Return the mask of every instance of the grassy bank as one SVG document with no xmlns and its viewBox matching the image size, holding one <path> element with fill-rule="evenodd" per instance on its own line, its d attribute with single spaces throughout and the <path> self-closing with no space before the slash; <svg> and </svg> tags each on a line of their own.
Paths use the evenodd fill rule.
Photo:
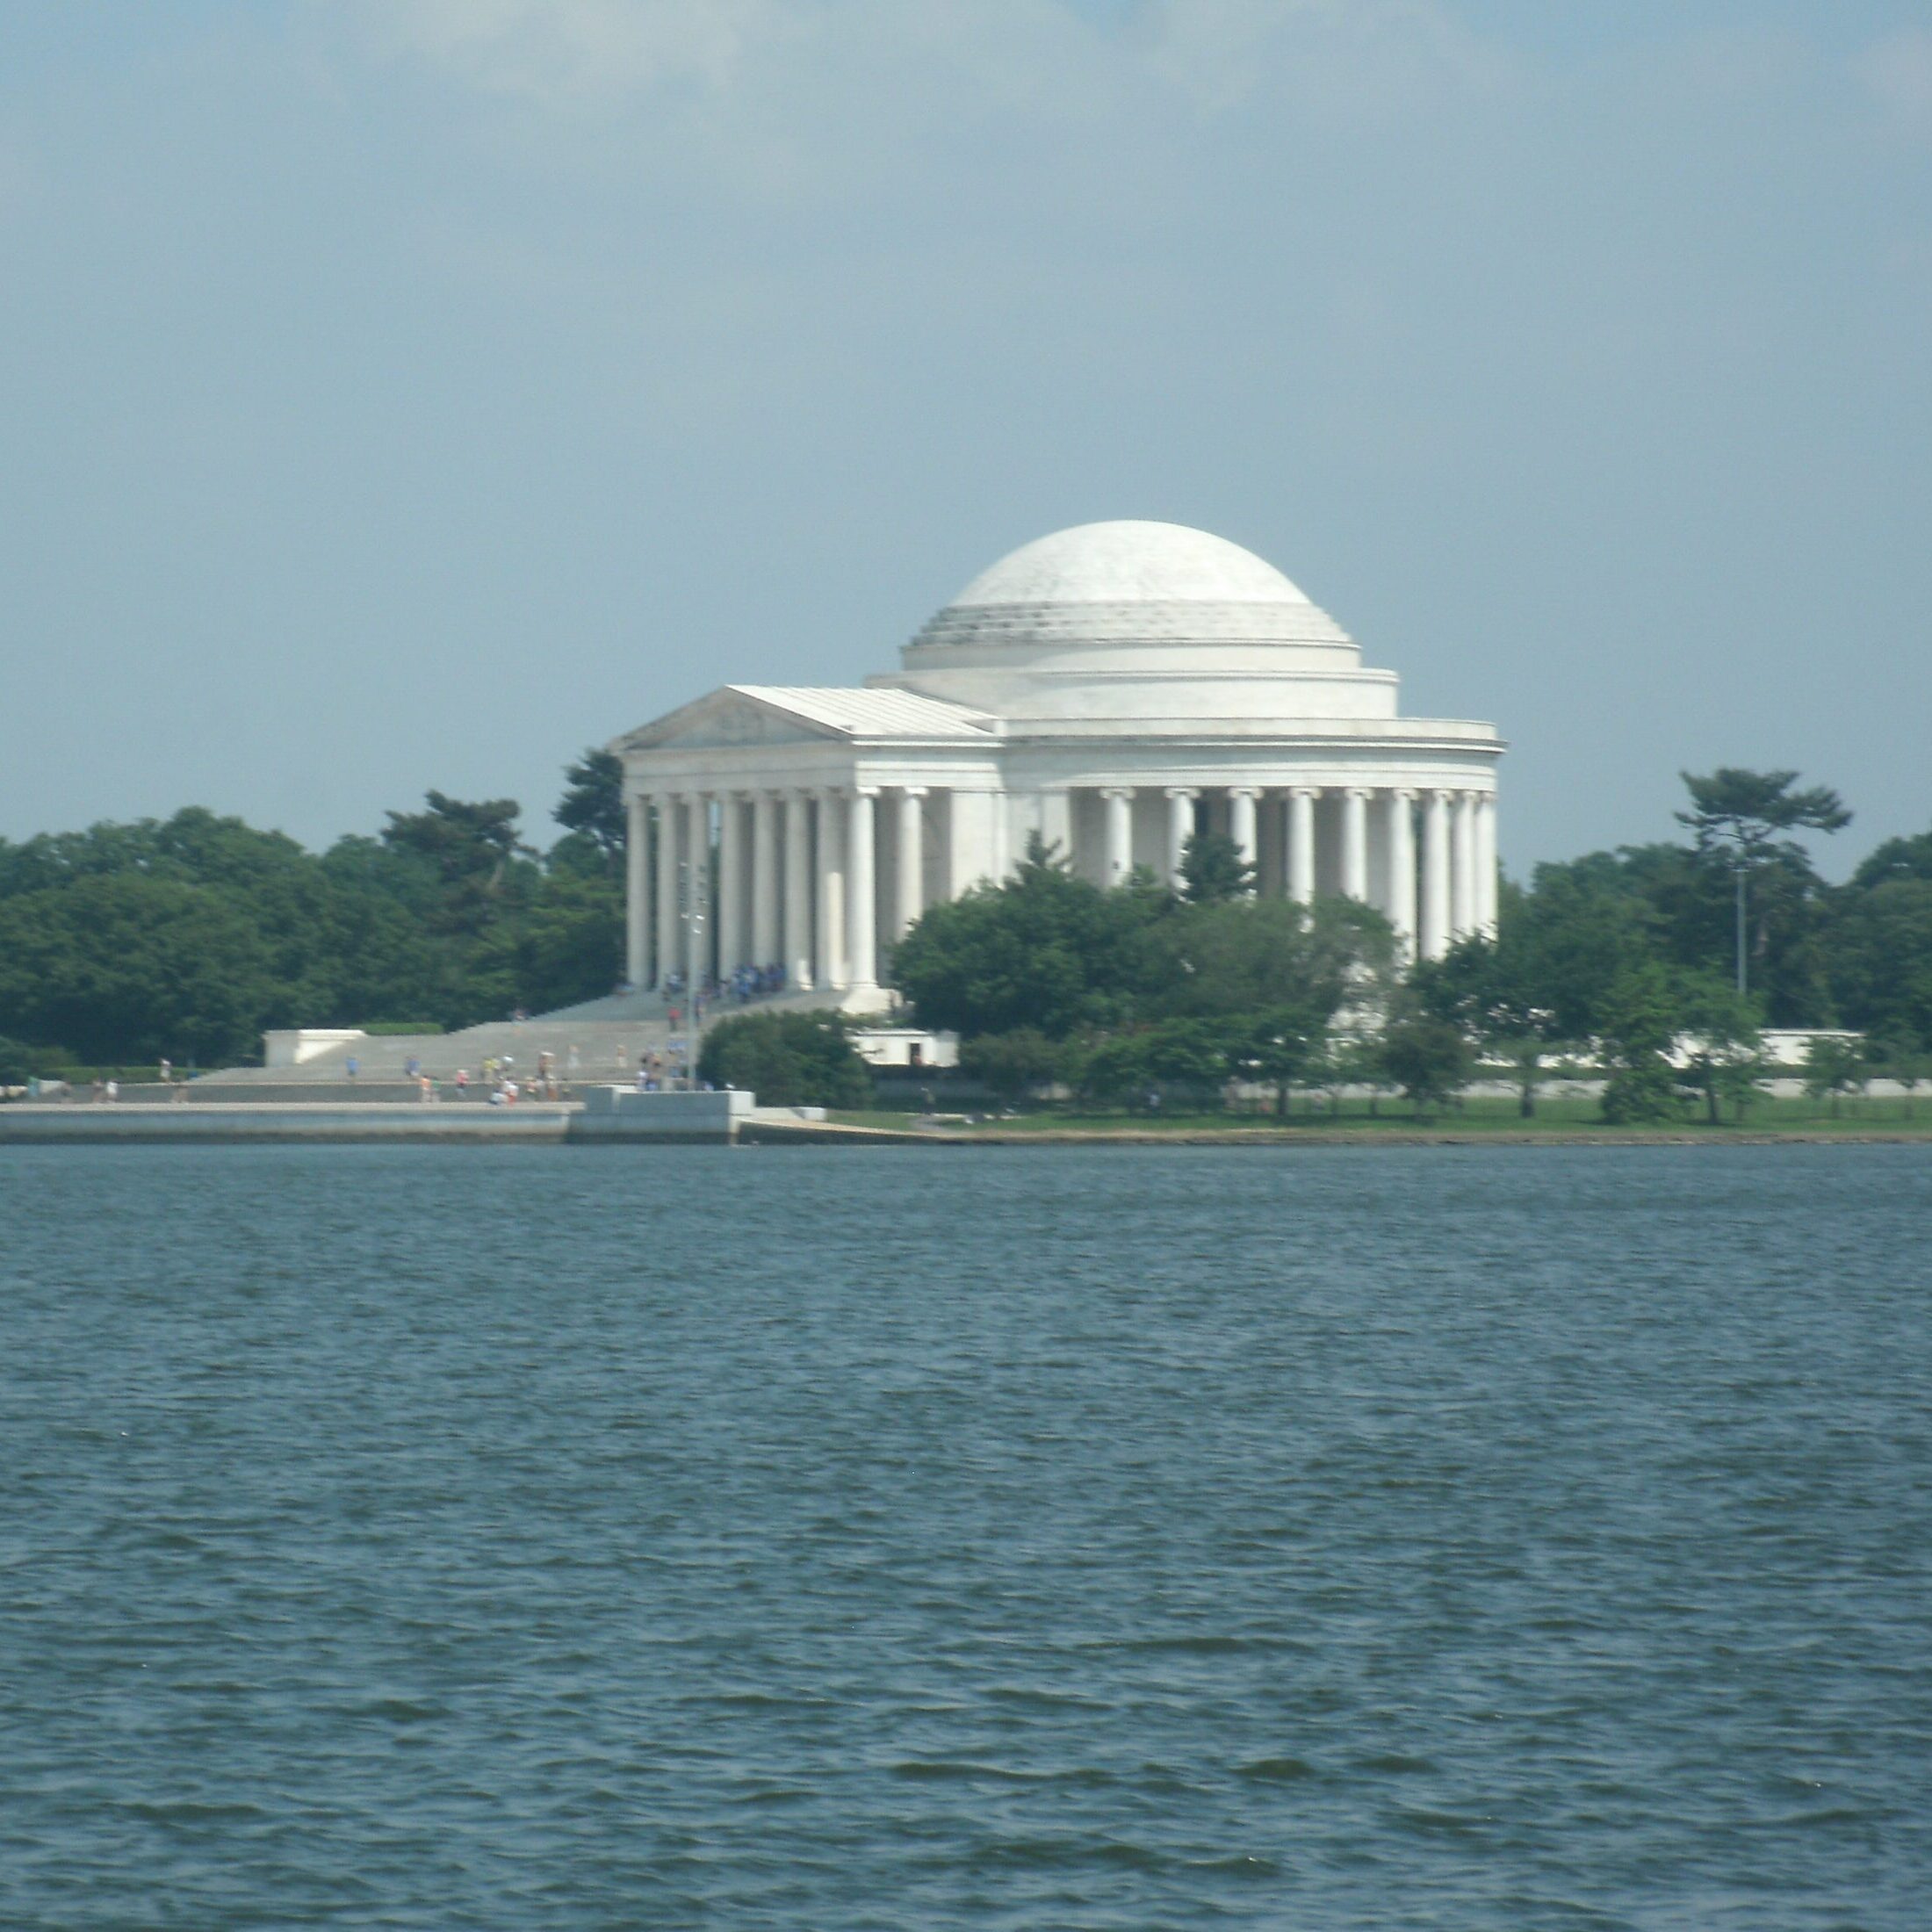
<svg viewBox="0 0 1932 1932">
<path fill-rule="evenodd" d="M 1019 1112 L 944 1119 L 941 1131 L 975 1138 L 1151 1136 L 1305 1140 L 1340 1135 L 1352 1139 L 1561 1139 L 1575 1142 L 1869 1138 L 1932 1140 L 1932 1103 L 1896 1099 L 1842 1099 L 1835 1113 L 1826 1103 L 1800 1099 L 1765 1099 L 1750 1107 L 1741 1123 L 1729 1119 L 1713 1128 L 1700 1117 L 1633 1128 L 1608 1125 L 1592 1096 L 1554 1096 L 1539 1101 L 1535 1116 L 1525 1119 L 1513 1100 L 1497 1097 L 1470 1098 L 1458 1107 L 1424 1117 L 1400 1100 L 1348 1101 L 1336 1108 L 1299 1107 L 1286 1121 L 1263 1111 L 1139 1114 L 1045 1107 Z M 920 1116 L 912 1112 L 876 1109 L 835 1113 L 831 1118 L 845 1125 L 912 1131 Z"/>
</svg>

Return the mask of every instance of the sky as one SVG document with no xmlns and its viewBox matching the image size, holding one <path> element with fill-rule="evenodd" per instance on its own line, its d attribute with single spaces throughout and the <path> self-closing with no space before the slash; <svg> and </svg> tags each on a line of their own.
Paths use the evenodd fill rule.
<svg viewBox="0 0 1932 1932">
<path fill-rule="evenodd" d="M 1932 824 L 1932 7 L 1924 0 L 0 0 L 0 837 L 210 805 L 321 846 L 440 790 L 517 799 L 542 840 L 569 759 L 722 682 L 856 682 L 992 559 L 1049 529 L 1107 517 L 1161 517 L 1217 530 L 1274 562 L 1401 677 L 1406 713 L 1495 719 L 1507 736 L 1499 829 L 1506 868 L 1674 834 L 1681 768 L 1791 767 L 1842 790 L 1857 818 L 1822 857 L 1838 876 L 1881 838 Z"/>
</svg>

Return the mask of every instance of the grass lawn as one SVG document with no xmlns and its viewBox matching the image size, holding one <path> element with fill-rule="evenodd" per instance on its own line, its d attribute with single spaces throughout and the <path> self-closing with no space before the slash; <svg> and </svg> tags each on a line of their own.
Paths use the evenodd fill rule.
<svg viewBox="0 0 1932 1932">
<path fill-rule="evenodd" d="M 948 1130 L 969 1133 L 1222 1133 L 1245 1131 L 1327 1132 L 1343 1129 L 1369 1136 L 1380 1132 L 1605 1134 L 1629 1131 L 1605 1125 L 1595 1096 L 1549 1095 L 1539 1099 L 1535 1117 L 1523 1119 L 1513 1099 L 1475 1096 L 1431 1118 L 1421 1118 L 1402 1100 L 1382 1098 L 1372 1115 L 1366 1100 L 1346 1100 L 1338 1110 L 1299 1100 L 1287 1123 L 1267 1110 L 1128 1114 L 1044 1105 L 1006 1115 L 979 1112 L 966 1122 L 947 1121 Z M 1838 1133 L 1932 1135 L 1932 1107 L 1922 1095 L 1913 1104 L 1900 1099 L 1842 1098 L 1835 1114 L 1826 1103 L 1800 1099 L 1763 1098 L 1751 1106 L 1741 1128 L 1728 1117 L 1714 1129 L 1698 1114 L 1656 1125 L 1651 1130 L 1699 1132 L 1718 1139 L 1738 1135 L 1787 1132 L 1809 1137 Z M 875 1109 L 834 1112 L 830 1118 L 842 1124 L 905 1131 L 919 1117 L 913 1111 Z"/>
</svg>

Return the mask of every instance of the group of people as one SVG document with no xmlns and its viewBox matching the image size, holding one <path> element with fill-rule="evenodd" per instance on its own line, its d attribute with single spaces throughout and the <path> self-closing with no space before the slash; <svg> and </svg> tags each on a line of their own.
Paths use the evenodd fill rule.
<svg viewBox="0 0 1932 1932">
<path fill-rule="evenodd" d="M 514 1105 L 520 1099 L 559 1099 L 565 1096 L 553 1053 L 546 1049 L 538 1053 L 534 1072 L 517 1077 L 513 1056 L 487 1056 L 480 1062 L 480 1072 L 485 1100 L 491 1105 Z M 458 1067 L 452 1080 L 458 1100 L 467 1099 L 472 1081 L 467 1067 Z M 436 1099 L 434 1082 L 421 1075 L 422 1099 L 427 1103 Z M 573 1072 L 577 1057 L 577 1049 L 569 1049 Z"/>
<path fill-rule="evenodd" d="M 780 964 L 761 966 L 743 964 L 733 969 L 728 977 L 728 991 L 736 1003 L 740 1005 L 783 991 L 786 981 L 785 969 Z"/>
<path fill-rule="evenodd" d="M 786 984 L 786 970 L 782 964 L 759 965 L 746 963 L 732 968 L 721 981 L 706 978 L 697 989 L 693 1003 L 702 1017 L 702 1007 L 707 999 L 724 997 L 739 1005 L 783 991 Z M 660 987 L 667 999 L 680 998 L 691 990 L 687 973 L 674 968 L 665 974 Z M 628 981 L 620 984 L 618 991 L 632 991 Z"/>
<path fill-rule="evenodd" d="M 694 1086 L 686 1044 L 681 1038 L 674 1034 L 662 1055 L 648 1050 L 639 1056 L 635 1083 L 638 1092 L 688 1090 Z"/>
</svg>

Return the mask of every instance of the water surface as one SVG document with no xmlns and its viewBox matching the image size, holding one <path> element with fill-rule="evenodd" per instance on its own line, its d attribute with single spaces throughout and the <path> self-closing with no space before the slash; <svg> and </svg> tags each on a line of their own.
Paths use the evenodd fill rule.
<svg viewBox="0 0 1932 1932">
<path fill-rule="evenodd" d="M 261 1148 L 0 1149 L 0 1923 L 23 1927 L 1181 1927 L 1923 1928 L 1932 1892 L 1931 1152 L 1919 1148 L 761 1150 Z"/>
</svg>

